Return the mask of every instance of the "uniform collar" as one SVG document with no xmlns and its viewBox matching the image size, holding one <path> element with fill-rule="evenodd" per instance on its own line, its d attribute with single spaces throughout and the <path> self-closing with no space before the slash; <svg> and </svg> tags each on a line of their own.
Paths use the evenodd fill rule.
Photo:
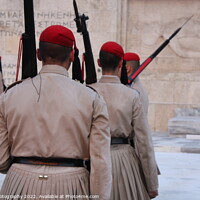
<svg viewBox="0 0 200 200">
<path fill-rule="evenodd" d="M 118 76 L 108 75 L 102 75 L 102 76 L 99 81 L 101 83 L 121 83 L 121 82 Z"/>
<path fill-rule="evenodd" d="M 40 71 L 40 73 L 53 73 L 63 75 L 68 77 L 69 75 L 68 76 L 68 72 L 64 67 L 57 65 L 44 65 Z"/>
</svg>

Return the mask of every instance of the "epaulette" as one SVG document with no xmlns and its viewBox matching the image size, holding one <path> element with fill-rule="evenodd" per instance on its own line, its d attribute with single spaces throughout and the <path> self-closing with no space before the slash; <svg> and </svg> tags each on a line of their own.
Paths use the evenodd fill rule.
<svg viewBox="0 0 200 200">
<path fill-rule="evenodd" d="M 18 84 L 22 83 L 24 81 L 20 80 L 18 81 L 17 81 L 8 86 L 5 90 L 5 93 L 10 89 Z"/>
</svg>

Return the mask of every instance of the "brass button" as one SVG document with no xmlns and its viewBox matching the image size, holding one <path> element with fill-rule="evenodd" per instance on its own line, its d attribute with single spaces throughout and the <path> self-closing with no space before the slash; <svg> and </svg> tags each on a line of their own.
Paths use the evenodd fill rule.
<svg viewBox="0 0 200 200">
<path fill-rule="evenodd" d="M 48 176 L 46 175 L 39 175 L 39 179 L 48 179 Z"/>
</svg>

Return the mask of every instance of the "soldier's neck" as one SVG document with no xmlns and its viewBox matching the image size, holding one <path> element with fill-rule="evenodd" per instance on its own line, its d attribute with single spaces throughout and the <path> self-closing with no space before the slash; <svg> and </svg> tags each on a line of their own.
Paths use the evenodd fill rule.
<svg viewBox="0 0 200 200">
<path fill-rule="evenodd" d="M 107 75 L 118 76 L 119 74 L 119 72 L 117 71 L 102 71 L 102 75 Z"/>
</svg>

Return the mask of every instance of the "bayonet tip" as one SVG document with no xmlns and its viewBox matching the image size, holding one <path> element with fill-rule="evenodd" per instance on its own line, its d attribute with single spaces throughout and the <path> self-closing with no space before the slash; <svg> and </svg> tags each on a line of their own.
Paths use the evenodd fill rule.
<svg viewBox="0 0 200 200">
<path fill-rule="evenodd" d="M 191 20 L 191 19 L 194 15 L 194 14 L 188 18 L 181 27 L 182 28 L 187 22 Z"/>
</svg>

